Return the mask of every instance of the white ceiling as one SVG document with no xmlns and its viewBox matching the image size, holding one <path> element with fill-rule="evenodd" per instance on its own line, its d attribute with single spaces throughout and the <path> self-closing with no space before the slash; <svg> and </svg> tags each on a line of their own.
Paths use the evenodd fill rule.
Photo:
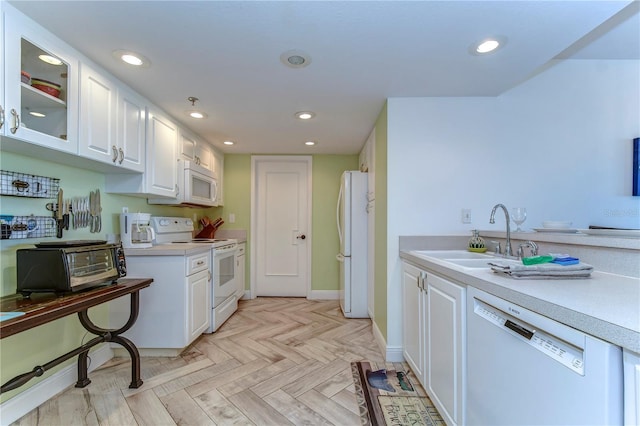
<svg viewBox="0 0 640 426">
<path fill-rule="evenodd" d="M 528 79 L 555 58 L 606 59 L 640 59 L 640 25 L 638 2 L 610 0 L 512 1 L 447 1 L 13 1 L 9 2 L 138 91 L 193 130 L 227 153 L 299 154 L 303 153 L 352 154 L 360 151 L 387 97 L 495 96 Z M 508 38 L 505 48 L 485 57 L 468 54 L 470 44 L 495 34 Z M 150 68 L 135 69 L 117 62 L 111 52 L 117 49 L 135 50 L 151 60 Z M 299 69 L 286 68 L 280 61 L 281 53 L 294 49 L 310 54 L 310 66 Z M 198 106 L 210 115 L 206 120 L 195 121 L 185 116 L 189 96 L 199 97 Z M 304 123 L 294 118 L 295 111 L 312 110 L 317 116 Z M 228 138 L 238 143 L 229 149 L 220 143 Z M 317 146 L 308 148 L 302 142 L 315 139 Z"/>
</svg>

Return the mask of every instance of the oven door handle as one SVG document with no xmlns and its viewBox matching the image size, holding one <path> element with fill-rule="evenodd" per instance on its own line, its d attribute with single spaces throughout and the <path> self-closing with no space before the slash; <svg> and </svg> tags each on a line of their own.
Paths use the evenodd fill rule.
<svg viewBox="0 0 640 426">
<path fill-rule="evenodd" d="M 216 248 L 214 250 L 214 256 L 217 256 L 225 254 L 235 252 L 237 249 L 237 245 L 236 247 L 224 249 L 220 249 Z"/>
</svg>

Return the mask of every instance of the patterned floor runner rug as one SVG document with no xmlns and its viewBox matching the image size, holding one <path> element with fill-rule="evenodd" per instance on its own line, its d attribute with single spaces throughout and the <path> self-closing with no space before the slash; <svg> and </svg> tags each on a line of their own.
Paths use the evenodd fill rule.
<svg viewBox="0 0 640 426">
<path fill-rule="evenodd" d="M 376 368 L 374 364 L 367 361 L 351 362 L 352 371 L 360 413 L 362 426 L 422 425 L 435 426 L 445 426 L 444 422 L 428 397 L 418 393 L 410 381 L 406 372 Z"/>
</svg>

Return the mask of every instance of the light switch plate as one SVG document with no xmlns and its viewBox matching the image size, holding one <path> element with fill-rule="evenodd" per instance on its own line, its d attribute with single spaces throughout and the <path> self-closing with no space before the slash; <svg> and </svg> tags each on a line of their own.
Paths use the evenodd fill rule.
<svg viewBox="0 0 640 426">
<path fill-rule="evenodd" d="M 462 223 L 470 224 L 472 222 L 471 215 L 471 209 L 462 209 L 461 212 L 461 219 Z"/>
</svg>

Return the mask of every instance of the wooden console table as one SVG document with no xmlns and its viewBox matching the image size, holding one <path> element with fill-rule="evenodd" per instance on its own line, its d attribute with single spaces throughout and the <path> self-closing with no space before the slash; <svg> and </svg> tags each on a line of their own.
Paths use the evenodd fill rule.
<svg viewBox="0 0 640 426">
<path fill-rule="evenodd" d="M 139 388 L 143 382 L 140 377 L 140 357 L 136 346 L 127 338 L 120 336 L 134 325 L 139 312 L 139 291 L 151 285 L 153 279 L 121 279 L 115 283 L 76 293 L 69 293 L 59 296 L 52 293 L 32 293 L 29 299 L 17 294 L 0 298 L 0 312 L 24 312 L 24 315 L 0 322 L 0 340 L 7 337 L 72 314 L 77 313 L 80 322 L 87 331 L 98 336 L 79 347 L 41 366 L 34 367 L 32 371 L 17 376 L 1 386 L 0 393 L 16 389 L 35 377 L 41 376 L 44 372 L 73 357 L 78 355 L 78 380 L 75 387 L 84 387 L 89 384 L 87 359 L 90 348 L 104 342 L 113 342 L 122 345 L 130 354 L 132 365 L 132 380 L 129 388 Z M 129 318 L 124 326 L 116 330 L 103 329 L 95 325 L 88 317 L 88 309 L 128 294 L 131 296 Z"/>
</svg>

